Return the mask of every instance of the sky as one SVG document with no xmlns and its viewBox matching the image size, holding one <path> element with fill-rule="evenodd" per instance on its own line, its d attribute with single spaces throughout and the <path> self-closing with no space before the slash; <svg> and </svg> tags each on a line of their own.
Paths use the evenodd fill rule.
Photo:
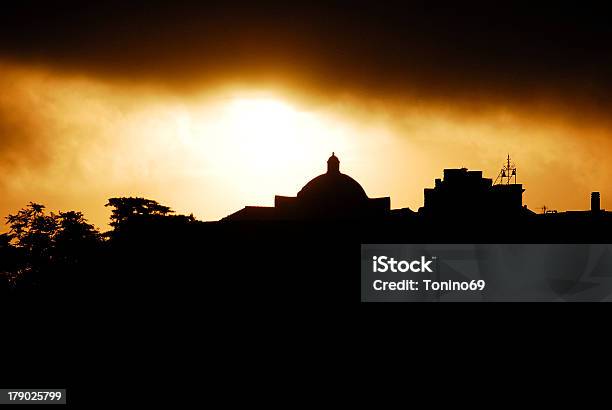
<svg viewBox="0 0 612 410">
<path fill-rule="evenodd" d="M 447 168 L 464 167 L 483 170 L 486 176 L 495 178 L 509 153 L 518 167 L 518 181 L 525 185 L 524 203 L 532 209 L 588 209 L 590 191 L 601 191 L 603 207 L 612 208 L 612 125 L 610 120 L 612 83 L 612 34 L 604 10 L 584 7 L 574 9 L 553 3 L 507 7 L 474 3 L 451 6 L 396 2 L 253 3 L 109 2 L 98 5 L 56 1 L 53 5 L 24 1 L 0 13 L 0 215 L 12 214 L 31 201 L 45 204 L 51 211 L 81 210 L 95 224 L 105 230 L 110 212 L 103 204 L 112 196 L 144 196 L 204 220 L 216 220 L 247 205 L 272 205 L 275 195 L 295 195 L 307 181 L 325 171 L 325 162 L 333 150 L 341 161 L 341 170 L 360 182 L 370 197 L 391 196 L 393 208 L 422 206 L 424 190 Z"/>
</svg>

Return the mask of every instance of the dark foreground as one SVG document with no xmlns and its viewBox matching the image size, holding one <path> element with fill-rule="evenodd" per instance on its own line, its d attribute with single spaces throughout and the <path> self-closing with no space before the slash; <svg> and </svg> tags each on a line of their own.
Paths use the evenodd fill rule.
<svg viewBox="0 0 612 410">
<path fill-rule="evenodd" d="M 398 325 L 407 329 L 424 322 L 424 309 L 415 307 L 401 316 L 386 309 L 360 305 L 360 245 L 369 243 L 611 243 L 610 221 L 593 219 L 552 223 L 545 220 L 509 220 L 475 225 L 470 219 L 451 223 L 424 221 L 344 221 L 256 223 L 204 223 L 182 218 L 136 218 L 70 264 L 53 266 L 15 287 L 4 286 L 2 292 L 9 318 L 5 323 L 5 338 L 10 339 L 11 348 L 5 351 L 5 373 L 13 386 L 68 387 L 72 403 L 114 402 L 113 394 L 138 404 L 139 394 L 168 404 L 191 399 L 171 393 L 177 389 L 201 388 L 202 379 L 188 376 L 189 371 L 220 379 L 236 377 L 235 366 L 240 365 L 240 377 L 257 378 L 263 368 L 269 366 L 284 373 L 298 366 L 328 365 L 332 356 L 344 366 L 358 366 L 361 355 L 348 352 L 346 344 Z M 277 363 L 278 353 L 297 349 L 299 354 L 293 362 Z M 336 352 L 331 356 L 319 355 L 322 347 Z"/>
</svg>

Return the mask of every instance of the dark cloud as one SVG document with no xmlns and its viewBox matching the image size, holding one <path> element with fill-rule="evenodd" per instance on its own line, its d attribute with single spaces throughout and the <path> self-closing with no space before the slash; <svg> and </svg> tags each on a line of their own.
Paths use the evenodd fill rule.
<svg viewBox="0 0 612 410">
<path fill-rule="evenodd" d="M 607 109 L 610 103 L 612 56 L 608 49 L 612 41 L 612 28 L 603 9 L 566 7 L 555 3 L 524 6 L 503 7 L 496 3 L 447 6 L 408 5 L 404 2 L 323 2 L 316 4 L 253 2 L 238 4 L 199 2 L 168 2 L 164 4 L 149 2 L 106 2 L 94 5 L 84 2 L 21 2 L 11 10 L 4 10 L 0 18 L 0 57 L 56 66 L 68 70 L 130 81 L 157 81 L 173 87 L 226 80 L 245 81 L 279 81 L 299 85 L 312 90 L 352 92 L 370 95 L 445 99 L 450 98 L 521 101 L 543 98 L 587 104 L 593 109 Z"/>
</svg>

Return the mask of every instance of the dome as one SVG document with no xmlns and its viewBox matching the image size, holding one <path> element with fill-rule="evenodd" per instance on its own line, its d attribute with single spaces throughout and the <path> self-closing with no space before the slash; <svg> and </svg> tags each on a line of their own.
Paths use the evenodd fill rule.
<svg viewBox="0 0 612 410">
<path fill-rule="evenodd" d="M 309 200 L 321 201 L 331 197 L 336 199 L 350 202 L 367 200 L 368 198 L 366 193 L 359 183 L 349 176 L 341 173 L 335 174 L 325 173 L 313 179 L 302 188 L 297 195 L 298 198 Z"/>
<path fill-rule="evenodd" d="M 310 181 L 301 189 L 297 195 L 298 198 L 311 203 L 336 203 L 339 205 L 345 205 L 358 203 L 366 201 L 368 198 L 366 193 L 359 183 L 349 176 L 339 172 L 339 160 L 333 153 L 328 162 L 328 169 L 327 173 L 318 176 Z"/>
</svg>

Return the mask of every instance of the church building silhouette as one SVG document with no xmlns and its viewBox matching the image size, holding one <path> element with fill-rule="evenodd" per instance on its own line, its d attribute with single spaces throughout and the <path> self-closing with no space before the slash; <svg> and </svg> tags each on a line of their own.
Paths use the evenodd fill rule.
<svg viewBox="0 0 612 410">
<path fill-rule="evenodd" d="M 275 196 L 275 207 L 248 206 L 224 218 L 223 221 L 254 221 L 277 220 L 323 219 L 353 219 L 374 218 L 387 215 L 390 211 L 390 197 L 374 198 L 369 198 L 361 185 L 351 177 L 340 172 L 340 162 L 333 152 L 327 162 L 327 172 L 312 179 L 299 191 L 296 197 Z"/>
</svg>

